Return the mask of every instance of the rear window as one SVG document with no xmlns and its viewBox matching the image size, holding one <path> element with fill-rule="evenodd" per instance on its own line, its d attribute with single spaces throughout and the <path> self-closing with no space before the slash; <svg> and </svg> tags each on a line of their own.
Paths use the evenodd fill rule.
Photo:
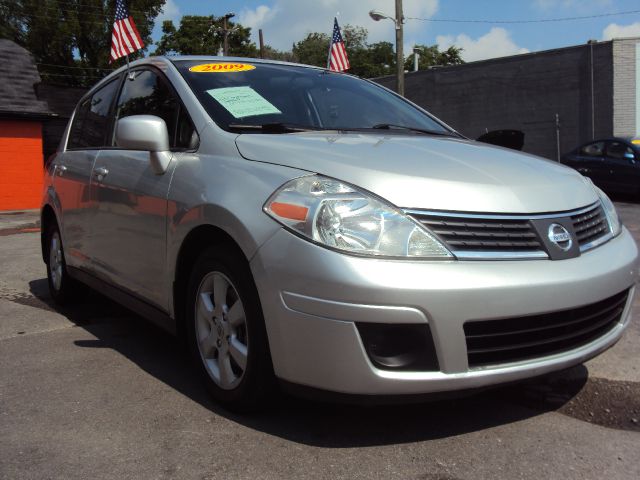
<svg viewBox="0 0 640 480">
<path fill-rule="evenodd" d="M 351 76 L 309 67 L 255 63 L 230 64 L 236 66 L 227 68 L 223 62 L 176 60 L 175 64 L 213 120 L 223 128 L 228 129 L 230 125 L 245 124 L 261 125 L 268 123 L 281 123 L 319 129 L 369 129 L 380 124 L 390 124 L 430 130 L 445 133 L 450 132 L 442 124 L 419 109 L 377 85 Z"/>
</svg>

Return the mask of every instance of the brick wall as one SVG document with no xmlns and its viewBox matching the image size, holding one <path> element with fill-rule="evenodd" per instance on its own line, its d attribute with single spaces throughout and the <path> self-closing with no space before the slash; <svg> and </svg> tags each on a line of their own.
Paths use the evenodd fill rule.
<svg viewBox="0 0 640 480">
<path fill-rule="evenodd" d="M 637 49 L 640 49 L 640 39 L 617 39 L 613 41 L 613 70 L 614 74 L 613 93 L 614 112 L 613 121 L 614 136 L 633 136 L 640 133 L 636 117 L 637 105 L 637 83 L 640 79 L 636 78 L 637 67 L 636 63 Z"/>
<path fill-rule="evenodd" d="M 42 126 L 40 121 L 0 120 L 0 210 L 18 210 L 39 208 L 41 200 L 43 179 Z"/>
<path fill-rule="evenodd" d="M 457 66 L 440 68 L 407 74 L 405 78 L 406 97 L 422 106 L 465 135 L 474 139 L 487 131 L 502 129 L 515 129 L 525 132 L 524 151 L 556 160 L 556 138 L 555 113 L 560 115 L 560 152 L 564 153 L 594 137 L 609 136 L 613 133 L 613 93 L 612 42 L 601 42 L 593 45 L 593 110 L 592 105 L 591 61 L 592 45 L 584 45 L 530 54 L 499 58 Z M 394 76 L 375 80 L 393 90 L 395 83 Z M 592 110 L 595 128 L 592 132 Z"/>
</svg>

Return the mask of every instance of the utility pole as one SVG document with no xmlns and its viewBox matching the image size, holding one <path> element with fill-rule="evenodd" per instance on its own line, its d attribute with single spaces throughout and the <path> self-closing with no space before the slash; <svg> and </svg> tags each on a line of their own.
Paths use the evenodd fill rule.
<svg viewBox="0 0 640 480">
<path fill-rule="evenodd" d="M 396 86 L 396 91 L 399 95 L 404 96 L 404 66 L 403 43 L 403 24 L 404 20 L 402 4 L 402 0 L 395 0 L 396 11 L 395 12 L 395 17 L 390 16 L 378 10 L 371 10 L 368 15 L 375 21 L 380 21 L 384 19 L 388 19 L 394 21 L 396 36 L 396 61 L 397 65 Z"/>
<path fill-rule="evenodd" d="M 236 13 L 230 12 L 225 14 L 223 18 L 223 27 L 222 31 L 223 35 L 223 55 L 228 56 L 229 45 L 228 41 L 228 37 L 231 32 L 236 29 L 228 29 L 228 20 L 236 15 L 234 14 Z"/>
<path fill-rule="evenodd" d="M 396 55 L 397 69 L 396 90 L 399 95 L 404 96 L 404 66 L 403 43 L 403 24 L 404 20 L 402 4 L 402 0 L 395 0 L 396 11 L 395 16 L 396 40 Z"/>
<path fill-rule="evenodd" d="M 560 148 L 560 129 L 561 127 L 559 114 L 557 112 L 555 115 L 556 141 L 556 152 L 557 156 L 556 160 L 560 163 L 560 157 L 561 153 Z"/>
<path fill-rule="evenodd" d="M 259 49 L 260 54 L 260 58 L 263 59 L 265 58 L 264 46 L 263 33 L 262 29 L 259 29 L 259 45 L 260 51 Z"/>
</svg>

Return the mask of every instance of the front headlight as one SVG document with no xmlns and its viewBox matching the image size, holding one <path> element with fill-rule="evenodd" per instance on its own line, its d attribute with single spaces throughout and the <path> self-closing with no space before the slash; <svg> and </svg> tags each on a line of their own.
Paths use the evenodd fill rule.
<svg viewBox="0 0 640 480">
<path fill-rule="evenodd" d="M 317 175 L 312 175 L 292 180 L 285 184 L 270 197 L 263 208 L 266 213 L 289 229 L 315 242 L 334 249 L 356 254 L 391 257 L 446 258 L 452 259 L 453 255 L 435 237 L 419 224 L 391 205 L 383 201 L 342 182 Z"/>
<path fill-rule="evenodd" d="M 603 208 L 609 224 L 610 231 L 614 237 L 618 235 L 621 231 L 621 223 L 613 203 L 605 193 L 599 188 L 595 187 L 602 204 Z"/>
</svg>

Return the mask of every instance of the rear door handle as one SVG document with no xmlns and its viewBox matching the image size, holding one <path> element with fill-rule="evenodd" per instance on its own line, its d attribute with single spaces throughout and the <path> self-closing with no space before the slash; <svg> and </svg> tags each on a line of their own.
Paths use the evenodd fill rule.
<svg viewBox="0 0 640 480">
<path fill-rule="evenodd" d="M 107 168 L 103 167 L 97 167 L 99 168 L 95 168 L 93 173 L 95 177 L 96 177 L 98 181 L 102 181 L 105 176 L 108 175 L 109 171 Z"/>
</svg>

